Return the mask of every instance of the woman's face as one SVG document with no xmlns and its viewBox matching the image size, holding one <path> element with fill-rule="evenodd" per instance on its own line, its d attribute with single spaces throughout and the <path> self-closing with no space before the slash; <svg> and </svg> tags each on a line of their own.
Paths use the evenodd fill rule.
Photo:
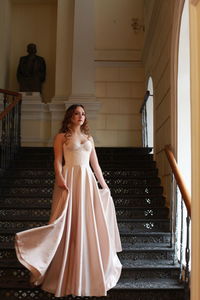
<svg viewBox="0 0 200 300">
<path fill-rule="evenodd" d="M 78 106 L 74 111 L 71 119 L 71 123 L 76 126 L 82 126 L 84 124 L 86 116 L 85 117 L 85 112 L 83 108 L 80 106 Z"/>
</svg>

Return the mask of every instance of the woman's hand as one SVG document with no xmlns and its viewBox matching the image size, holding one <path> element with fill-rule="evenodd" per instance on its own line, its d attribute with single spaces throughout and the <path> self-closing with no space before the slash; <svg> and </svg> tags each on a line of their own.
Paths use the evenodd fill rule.
<svg viewBox="0 0 200 300">
<path fill-rule="evenodd" d="M 104 186 L 103 184 L 102 189 L 108 189 L 109 191 L 109 188 L 107 184 L 105 185 Z"/>
<path fill-rule="evenodd" d="M 91 141 L 93 146 L 90 156 L 90 161 L 91 165 L 96 177 L 102 188 L 103 189 L 108 189 L 109 191 L 109 188 L 103 176 L 103 174 L 99 164 L 95 148 L 93 139 L 94 138 L 90 137 L 90 141 Z"/>
<path fill-rule="evenodd" d="M 63 177 L 57 176 L 56 178 L 56 182 L 59 187 L 63 189 L 66 189 L 67 191 L 67 186 Z"/>
<path fill-rule="evenodd" d="M 67 190 L 67 187 L 64 179 L 62 173 L 62 166 L 63 152 L 64 134 L 62 133 L 60 133 L 56 135 L 54 141 L 54 163 L 55 177 L 57 185 L 61 188 Z"/>
</svg>

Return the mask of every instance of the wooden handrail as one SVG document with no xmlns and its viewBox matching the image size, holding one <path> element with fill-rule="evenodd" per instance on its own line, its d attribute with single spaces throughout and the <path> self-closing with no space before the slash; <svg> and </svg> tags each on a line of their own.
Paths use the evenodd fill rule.
<svg viewBox="0 0 200 300">
<path fill-rule="evenodd" d="M 12 110 L 15 105 L 16 107 L 16 104 L 22 100 L 21 97 L 17 97 L 10 105 L 6 107 L 6 109 L 2 112 L 0 114 L 0 120 L 1 120 Z"/>
<path fill-rule="evenodd" d="M 150 95 L 150 91 L 148 89 L 145 94 L 143 102 L 140 109 L 140 113 L 142 113 L 144 107 Z"/>
<path fill-rule="evenodd" d="M 175 177 L 176 181 L 181 193 L 183 199 L 187 209 L 188 213 L 188 214 L 191 218 L 191 197 L 185 185 L 184 180 L 180 172 L 176 161 L 172 151 L 170 145 L 166 145 L 164 149 L 170 165 L 173 173 Z"/>
<path fill-rule="evenodd" d="M 10 104 L 6 107 L 4 111 L 0 113 L 0 120 L 2 120 L 13 108 L 16 104 L 22 100 L 22 95 L 20 93 L 7 90 L 1 89 L 0 88 L 0 93 L 2 93 L 8 95 L 15 96 L 15 100 Z"/>
<path fill-rule="evenodd" d="M 19 96 L 20 98 L 21 94 L 20 93 L 8 90 L 4 89 L 0 89 L 0 93 L 1 93 L 13 96 Z"/>
</svg>

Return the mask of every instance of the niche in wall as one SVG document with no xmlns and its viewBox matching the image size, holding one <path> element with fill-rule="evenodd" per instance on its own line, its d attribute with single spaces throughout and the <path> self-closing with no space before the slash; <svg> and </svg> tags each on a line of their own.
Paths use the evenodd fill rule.
<svg viewBox="0 0 200 300">
<path fill-rule="evenodd" d="M 9 89 L 18 91 L 19 89 L 18 83 L 16 77 L 16 72 L 20 56 L 27 55 L 26 48 L 28 43 L 35 43 L 37 46 L 37 54 L 45 59 L 47 69 L 46 74 L 46 79 L 43 85 L 43 102 L 49 102 L 55 93 L 55 72 L 56 50 L 56 35 L 57 13 L 57 0 L 11 0 L 11 42 L 9 74 Z"/>
</svg>

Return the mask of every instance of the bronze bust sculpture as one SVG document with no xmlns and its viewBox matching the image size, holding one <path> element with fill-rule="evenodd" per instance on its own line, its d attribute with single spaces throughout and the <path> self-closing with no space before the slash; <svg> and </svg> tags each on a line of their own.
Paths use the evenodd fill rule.
<svg viewBox="0 0 200 300">
<path fill-rule="evenodd" d="M 20 87 L 20 91 L 25 92 L 39 92 L 41 93 L 42 84 L 45 80 L 46 73 L 46 69 L 45 60 L 41 57 L 35 54 L 37 53 L 36 45 L 32 43 L 27 45 L 27 49 L 28 55 L 24 56 L 20 58 L 19 63 L 17 70 L 17 77 L 19 84 Z"/>
</svg>

